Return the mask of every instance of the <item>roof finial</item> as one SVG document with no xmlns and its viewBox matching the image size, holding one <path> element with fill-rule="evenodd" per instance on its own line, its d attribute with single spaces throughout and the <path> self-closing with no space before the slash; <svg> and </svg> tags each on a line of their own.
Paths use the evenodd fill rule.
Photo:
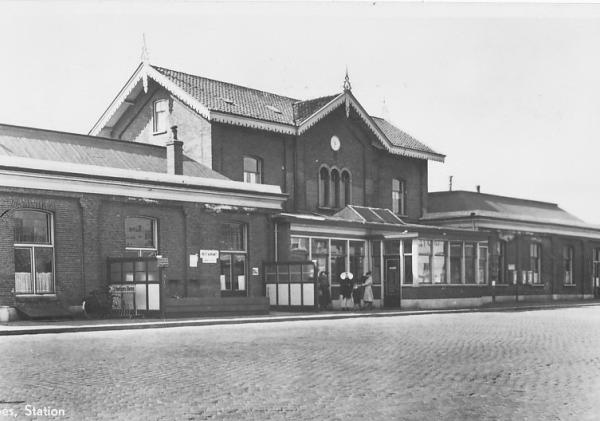
<svg viewBox="0 0 600 421">
<path fill-rule="evenodd" d="M 347 65 L 346 67 L 346 71 L 344 83 L 343 85 L 344 91 L 351 91 L 351 84 L 349 78 Z"/>
<path fill-rule="evenodd" d="M 141 61 L 145 64 L 149 64 L 150 59 L 148 49 L 147 47 L 145 33 L 143 33 L 143 42 L 141 56 Z"/>
</svg>

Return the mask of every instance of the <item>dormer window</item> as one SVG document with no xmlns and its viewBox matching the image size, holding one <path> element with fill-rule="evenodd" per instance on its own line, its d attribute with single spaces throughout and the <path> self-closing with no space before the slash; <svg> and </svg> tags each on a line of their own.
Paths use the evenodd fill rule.
<svg viewBox="0 0 600 421">
<path fill-rule="evenodd" d="M 168 100 L 164 99 L 154 101 L 153 110 L 153 132 L 156 134 L 161 133 L 165 133 L 167 130 L 167 120 L 168 104 Z"/>
<path fill-rule="evenodd" d="M 267 105 L 266 108 L 278 114 L 282 114 L 282 111 L 277 108 L 277 107 L 269 105 Z"/>
<path fill-rule="evenodd" d="M 235 106 L 235 102 L 231 99 L 226 97 L 221 97 L 220 99 L 224 102 L 229 105 L 231 105 Z"/>
</svg>

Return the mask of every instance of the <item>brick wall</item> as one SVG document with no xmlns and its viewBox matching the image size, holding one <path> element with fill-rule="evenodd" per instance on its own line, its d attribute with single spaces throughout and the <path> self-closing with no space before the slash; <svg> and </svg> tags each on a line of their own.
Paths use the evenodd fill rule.
<svg viewBox="0 0 600 421">
<path fill-rule="evenodd" d="M 107 257 L 137 256 L 137 252 L 125 249 L 125 218 L 132 216 L 152 217 L 157 221 L 158 233 L 158 253 L 169 259 L 169 266 L 163 270 L 163 277 L 166 282 L 166 296 L 187 296 L 203 297 L 220 296 L 220 264 L 200 264 L 197 268 L 189 268 L 189 254 L 197 253 L 202 249 L 220 249 L 219 222 L 224 221 L 234 221 L 246 224 L 248 228 L 247 279 L 248 296 L 264 296 L 262 277 L 262 261 L 272 260 L 273 246 L 273 231 L 268 212 L 221 209 L 201 204 L 163 203 L 135 199 L 69 194 L 63 195 L 39 191 L 24 192 L 15 189 L 0 192 L 0 261 L 0 305 L 13 305 L 15 301 L 14 288 L 14 224 L 10 210 L 22 208 L 39 209 L 53 214 L 54 228 L 55 271 L 56 296 L 64 304 L 72 305 L 80 304 L 86 294 L 107 284 Z M 259 268 L 259 275 L 252 275 L 252 267 Z"/>
</svg>

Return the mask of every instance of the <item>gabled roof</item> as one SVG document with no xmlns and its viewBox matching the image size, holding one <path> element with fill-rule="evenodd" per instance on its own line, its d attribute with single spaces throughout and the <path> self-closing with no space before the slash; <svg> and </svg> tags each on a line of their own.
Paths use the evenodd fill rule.
<svg viewBox="0 0 600 421">
<path fill-rule="evenodd" d="M 299 100 L 267 92 L 189 74 L 156 66 L 151 67 L 168 78 L 179 87 L 192 96 L 212 111 L 217 111 L 286 124 L 294 125 L 294 115 L 293 104 Z"/>
<path fill-rule="evenodd" d="M 148 64 L 142 63 L 90 131 L 90 135 L 97 135 L 105 127 L 111 127 L 132 103 L 143 87 L 147 90 L 148 78 L 152 79 L 209 121 L 224 123 L 294 135 L 300 135 L 340 106 L 345 106 L 347 116 L 352 108 L 370 129 L 389 153 L 421 159 L 444 161 L 444 155 L 440 154 L 413 138 L 383 119 L 376 119 L 370 116 L 352 94 L 350 90 L 337 94 L 306 100 L 300 100 L 267 92 L 189 74 Z"/>
<path fill-rule="evenodd" d="M 393 145 L 405 148 L 407 148 L 419 151 L 425 151 L 434 154 L 438 154 L 426 145 L 420 142 L 388 121 L 382 118 L 371 116 L 377 125 L 383 132 Z"/>
<path fill-rule="evenodd" d="M 167 173 L 166 154 L 166 148 L 149 144 L 117 140 L 49 130 L 0 124 L 0 155 L 41 160 L 141 171 Z M 183 168 L 183 174 L 189 176 L 225 180 L 229 178 L 187 157 L 184 157 Z"/>
<path fill-rule="evenodd" d="M 553 203 L 466 191 L 445 191 L 443 192 L 433 192 L 428 194 L 428 211 L 420 220 L 427 221 L 449 221 L 470 218 L 501 220 L 515 223 L 546 224 L 591 229 L 597 231 L 600 227 L 588 224 Z"/>
</svg>

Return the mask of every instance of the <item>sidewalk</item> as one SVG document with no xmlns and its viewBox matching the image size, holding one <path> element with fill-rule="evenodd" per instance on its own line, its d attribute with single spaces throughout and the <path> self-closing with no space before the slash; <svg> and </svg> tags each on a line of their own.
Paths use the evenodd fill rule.
<svg viewBox="0 0 600 421">
<path fill-rule="evenodd" d="M 560 302 L 536 303 L 498 303 L 476 308 L 447 309 L 431 310 L 381 310 L 363 311 L 291 312 L 273 311 L 267 315 L 245 316 L 212 316 L 181 319 L 92 319 L 49 321 L 19 321 L 7 323 L 0 323 L 0 336 L 97 331 L 166 328 L 172 327 L 203 326 L 299 321 L 318 320 L 330 320 L 375 317 L 390 317 L 416 315 L 510 311 L 523 311 L 590 306 L 600 307 L 600 301 L 558 301 Z"/>
</svg>

